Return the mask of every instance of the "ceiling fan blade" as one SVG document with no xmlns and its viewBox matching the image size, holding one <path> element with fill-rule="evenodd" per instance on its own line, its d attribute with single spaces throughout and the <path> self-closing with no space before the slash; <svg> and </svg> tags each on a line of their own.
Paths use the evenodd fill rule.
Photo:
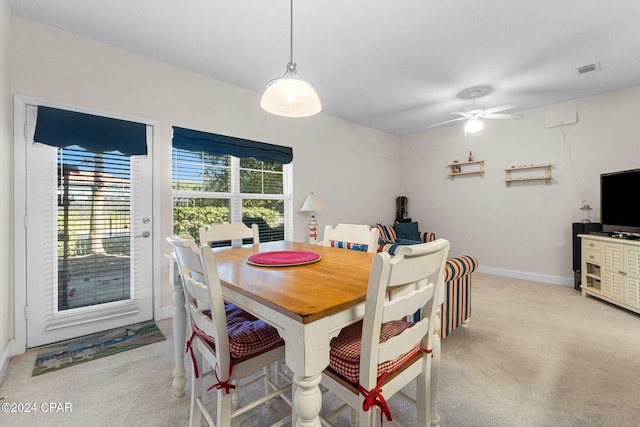
<svg viewBox="0 0 640 427">
<path fill-rule="evenodd" d="M 441 126 L 449 123 L 461 120 L 465 120 L 467 118 L 465 117 L 459 117 L 461 118 L 457 118 L 442 122 L 426 127 L 425 130 L 428 129 Z"/>
<path fill-rule="evenodd" d="M 466 112 L 452 111 L 443 112 L 446 114 L 455 114 L 463 116 L 463 118 L 468 118 L 469 114 Z"/>
<path fill-rule="evenodd" d="M 485 114 L 491 114 L 510 109 L 515 108 L 519 105 L 518 104 L 512 103 L 509 103 L 490 108 L 484 110 Z"/>
<path fill-rule="evenodd" d="M 484 114 L 480 117 L 491 119 L 517 119 L 522 117 L 522 114 L 507 114 L 501 113 L 497 114 L 494 113 L 490 114 Z"/>
</svg>

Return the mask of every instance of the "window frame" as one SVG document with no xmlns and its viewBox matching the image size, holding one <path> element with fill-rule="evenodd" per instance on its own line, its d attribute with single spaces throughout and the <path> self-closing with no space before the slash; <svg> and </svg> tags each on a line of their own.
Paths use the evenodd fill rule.
<svg viewBox="0 0 640 427">
<path fill-rule="evenodd" d="M 174 180 L 174 163 L 176 159 L 175 150 L 191 151 L 172 146 L 171 165 L 172 215 L 172 228 L 174 223 L 173 214 L 173 209 L 175 198 L 200 199 L 218 199 L 229 200 L 230 217 L 230 221 L 234 223 L 238 222 L 242 222 L 242 205 L 244 200 L 282 200 L 284 205 L 284 240 L 292 240 L 293 234 L 293 209 L 292 205 L 293 173 L 293 162 L 282 165 L 282 178 L 283 190 L 282 194 L 244 193 L 240 193 L 240 158 L 230 155 L 230 162 L 229 166 L 230 174 L 230 187 L 231 191 L 227 192 L 198 191 L 192 190 L 178 190 L 173 188 Z"/>
</svg>

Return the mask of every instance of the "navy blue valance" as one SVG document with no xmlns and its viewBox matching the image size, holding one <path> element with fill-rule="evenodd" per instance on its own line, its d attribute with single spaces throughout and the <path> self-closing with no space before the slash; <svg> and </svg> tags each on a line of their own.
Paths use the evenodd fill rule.
<svg viewBox="0 0 640 427">
<path fill-rule="evenodd" d="M 146 124 L 88 114 L 42 106 L 38 106 L 38 112 L 35 131 L 34 141 L 61 148 L 76 145 L 92 152 L 104 152 L 117 151 L 125 155 L 147 155 Z"/>
<path fill-rule="evenodd" d="M 269 162 L 269 161 L 287 164 L 291 162 L 293 158 L 293 153 L 292 148 L 265 143 L 228 136 L 198 131 L 173 126 L 173 147 L 175 148 L 198 152 L 200 151 L 215 155 L 231 155 L 240 158 L 253 158 L 257 160 Z"/>
</svg>

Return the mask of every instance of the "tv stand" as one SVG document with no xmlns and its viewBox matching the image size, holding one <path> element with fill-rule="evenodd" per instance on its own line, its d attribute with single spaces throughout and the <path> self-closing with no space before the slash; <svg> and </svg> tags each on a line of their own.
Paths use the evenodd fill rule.
<svg viewBox="0 0 640 427">
<path fill-rule="evenodd" d="M 610 237 L 617 238 L 633 240 L 640 240 L 640 233 L 636 233 L 620 231 L 615 231 L 610 234 Z"/>
<path fill-rule="evenodd" d="M 613 237 L 606 237 L 589 234 L 581 234 L 582 267 L 581 272 L 581 290 L 583 297 L 589 295 L 606 301 L 634 312 L 640 314 L 640 240 L 632 240 Z"/>
</svg>

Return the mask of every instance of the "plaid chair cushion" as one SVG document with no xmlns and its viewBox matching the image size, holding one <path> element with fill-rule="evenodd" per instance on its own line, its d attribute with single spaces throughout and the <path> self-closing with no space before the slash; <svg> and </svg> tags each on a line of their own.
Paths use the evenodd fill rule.
<svg viewBox="0 0 640 427">
<path fill-rule="evenodd" d="M 283 341 L 276 329 L 268 324 L 243 310 L 234 304 L 225 304 L 225 307 L 229 337 L 229 345 L 230 353 L 232 358 L 239 358 L 259 352 L 269 348 L 279 342 Z M 206 341 L 213 347 L 215 346 L 215 339 L 198 328 L 194 321 L 192 322 L 193 330 L 198 336 Z M 211 310 L 206 310 L 202 312 L 211 318 Z"/>
<path fill-rule="evenodd" d="M 363 322 L 359 321 L 342 329 L 338 336 L 332 339 L 330 345 L 330 361 L 329 365 L 334 371 L 353 384 L 359 384 L 359 372 L 361 345 L 362 326 Z M 406 353 L 391 361 L 384 362 L 378 365 L 377 370 L 377 379 L 385 372 L 392 372 L 398 369 L 413 357 L 420 351 L 419 344 L 416 344 L 416 346 Z M 414 324 L 410 322 L 400 320 L 386 323 L 382 325 L 380 336 L 380 343 L 385 342 L 390 338 L 399 334 Z"/>
<path fill-rule="evenodd" d="M 332 247 L 346 249 L 362 251 L 364 251 L 364 252 L 368 251 L 368 244 L 362 244 L 347 242 L 338 241 L 330 240 L 330 246 Z"/>
</svg>

